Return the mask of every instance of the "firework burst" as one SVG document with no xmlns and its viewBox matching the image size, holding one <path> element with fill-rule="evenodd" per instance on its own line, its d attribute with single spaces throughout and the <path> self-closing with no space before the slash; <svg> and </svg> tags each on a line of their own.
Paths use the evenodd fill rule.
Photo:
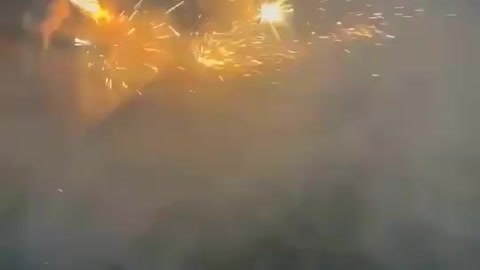
<svg viewBox="0 0 480 270">
<path fill-rule="evenodd" d="M 166 15 L 182 4 L 178 4 L 162 14 L 143 9 L 141 0 L 134 7 L 131 13 L 122 12 L 117 16 L 109 15 L 106 23 L 98 24 L 88 38 L 75 37 L 75 45 L 83 48 L 88 67 L 96 74 L 100 75 L 108 89 L 132 89 L 137 92 L 150 81 L 156 78 L 162 66 L 170 56 L 170 39 L 181 35 L 167 22 Z"/>
<path fill-rule="evenodd" d="M 89 38 L 77 38 L 76 44 L 84 48 L 88 59 L 88 66 L 103 76 L 107 88 L 119 87 L 128 89 L 141 87 L 143 83 L 156 77 L 166 56 L 174 60 L 168 64 L 193 73 L 192 64 L 216 75 L 222 80 L 226 77 L 237 76 L 250 77 L 271 70 L 276 71 L 293 60 L 310 45 L 327 40 L 333 41 L 347 53 L 351 53 L 350 47 L 360 40 L 376 46 L 383 45 L 386 40 L 396 38 L 389 31 L 389 17 L 394 16 L 407 19 L 422 15 L 424 9 L 400 6 L 379 7 L 360 0 L 349 0 L 343 3 L 325 0 L 318 1 L 318 6 L 312 10 L 315 22 L 311 23 L 305 14 L 298 15 L 293 6 L 285 0 L 257 0 L 253 8 L 247 7 L 255 13 L 233 23 L 229 31 L 209 31 L 192 33 L 182 39 L 182 46 L 172 47 L 171 38 L 180 37 L 180 33 L 165 21 L 166 16 L 184 4 L 184 1 L 179 1 L 160 16 L 160 23 L 146 20 L 149 10 L 142 10 L 142 0 L 137 3 L 130 14 L 123 12 L 119 16 L 114 16 L 100 8 L 96 0 L 69 0 L 86 14 L 97 22 L 97 34 Z M 299 28 L 299 23 L 307 26 L 309 34 L 307 38 L 294 38 L 291 30 Z M 190 16 L 202 16 L 202 14 L 191 14 Z M 210 18 L 210 22 L 215 23 L 215 18 Z"/>
</svg>

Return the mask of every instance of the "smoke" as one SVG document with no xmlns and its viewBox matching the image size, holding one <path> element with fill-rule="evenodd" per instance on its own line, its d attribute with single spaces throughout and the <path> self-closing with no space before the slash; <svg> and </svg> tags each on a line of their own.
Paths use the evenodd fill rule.
<svg viewBox="0 0 480 270">
<path fill-rule="evenodd" d="M 426 5 L 426 17 L 408 22 L 393 22 L 398 37 L 391 46 L 381 49 L 357 48 L 350 56 L 334 44 L 314 45 L 312 56 L 290 70 L 255 81 L 218 82 L 195 90 L 195 94 L 162 82 L 117 111 L 80 138 L 69 127 L 80 125 L 75 107 L 75 92 L 84 90 L 72 61 L 64 61 L 72 52 L 54 51 L 56 63 L 63 63 L 62 74 L 50 73 L 48 85 L 32 81 L 19 81 L 8 61 L 15 62 L 14 56 L 4 59 L 0 71 L 3 85 L 0 151 L 3 157 L 0 217 L 1 248 L 8 259 L 0 258 L 1 269 L 15 269 L 16 265 L 31 269 L 332 269 L 478 269 L 479 220 L 475 210 L 478 200 L 476 185 L 479 129 L 476 123 L 478 92 L 477 70 L 479 37 L 474 25 L 479 11 L 471 2 L 437 2 Z M 25 88 L 38 90 L 39 94 L 19 97 L 16 90 Z M 91 98 L 103 95 L 103 89 L 90 89 Z M 442 16 L 451 12 L 459 13 L 458 18 Z M 280 82 L 278 86 L 269 85 L 271 79 Z M 296 9 L 309 11 L 309 4 Z"/>
<path fill-rule="evenodd" d="M 40 35 L 42 41 L 42 45 L 45 50 L 49 48 L 52 35 L 59 30 L 63 22 L 70 16 L 70 4 L 68 0 L 60 0 L 46 1 L 34 0 L 29 10 L 24 14 L 23 21 L 24 28 L 29 32 Z"/>
</svg>

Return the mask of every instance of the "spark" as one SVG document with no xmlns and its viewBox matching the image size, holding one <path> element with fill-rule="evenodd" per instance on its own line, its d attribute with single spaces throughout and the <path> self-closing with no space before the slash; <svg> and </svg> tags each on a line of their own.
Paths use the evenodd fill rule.
<svg viewBox="0 0 480 270">
<path fill-rule="evenodd" d="M 293 9 L 291 5 L 286 3 L 286 0 L 277 0 L 273 2 L 265 2 L 260 6 L 259 11 L 258 17 L 262 23 L 275 24 L 284 24 L 286 20 L 287 15 L 293 13 Z"/>
<path fill-rule="evenodd" d="M 257 17 L 260 21 L 260 23 L 269 25 L 277 40 L 279 40 L 280 36 L 276 27 L 280 25 L 287 25 L 287 15 L 294 13 L 293 7 L 284 0 L 277 0 L 273 2 L 272 1 L 261 3 Z"/>
<path fill-rule="evenodd" d="M 180 35 L 180 33 L 174 28 L 170 25 L 168 27 L 172 33 L 173 32 L 175 35 L 175 36 L 179 37 Z"/>
<path fill-rule="evenodd" d="M 165 13 L 166 14 L 168 14 L 172 12 L 181 6 L 185 4 L 184 3 L 186 2 L 182 1 L 180 2 L 168 9 Z"/>
<path fill-rule="evenodd" d="M 91 44 L 91 42 L 90 41 L 78 38 L 76 38 L 74 39 L 75 45 L 76 46 L 90 46 Z"/>
<path fill-rule="evenodd" d="M 129 35 L 133 34 L 136 30 L 136 28 L 131 28 L 127 33 L 126 35 L 128 36 Z"/>
</svg>

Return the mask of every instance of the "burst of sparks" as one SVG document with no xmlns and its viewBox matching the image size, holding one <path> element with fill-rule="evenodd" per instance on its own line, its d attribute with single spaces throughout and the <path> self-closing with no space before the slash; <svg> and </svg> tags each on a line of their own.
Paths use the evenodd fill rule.
<svg viewBox="0 0 480 270">
<path fill-rule="evenodd" d="M 261 68 L 265 66 L 279 65 L 287 60 L 295 58 L 297 52 L 294 50 L 279 44 L 255 22 L 244 22 L 235 24 L 231 31 L 223 33 L 214 32 L 203 35 L 193 47 L 193 53 L 197 62 L 207 68 L 228 73 L 239 73 L 246 77 L 256 74 L 262 73 Z"/>
<path fill-rule="evenodd" d="M 100 38 L 86 38 L 76 37 L 74 41 L 76 46 L 83 47 L 87 61 L 87 66 L 98 74 L 102 75 L 105 85 L 108 89 L 118 88 L 125 89 L 138 88 L 147 83 L 156 76 L 159 71 L 160 57 L 165 54 L 161 42 L 166 39 L 172 37 L 176 33 L 174 28 L 165 22 L 157 22 L 153 21 L 145 22 L 145 18 L 139 16 L 143 1 L 140 0 L 134 7 L 132 12 L 127 15 L 124 11 L 114 18 L 107 24 L 98 25 L 96 29 L 100 31 Z M 173 11 L 178 5 L 172 8 L 169 12 Z"/>
<path fill-rule="evenodd" d="M 282 24 L 286 24 L 287 15 L 293 13 L 293 7 L 284 0 L 276 0 L 274 1 L 262 2 L 260 6 L 256 9 L 258 13 L 249 19 L 234 22 L 232 29 L 226 32 L 212 32 L 201 34 L 192 47 L 195 60 L 202 66 L 208 69 L 221 73 L 218 77 L 221 81 L 224 81 L 224 75 L 239 74 L 244 77 L 250 77 L 255 75 L 262 74 L 266 67 L 277 67 L 273 70 L 279 70 L 278 66 L 296 58 L 297 50 L 292 49 L 292 40 L 285 39 L 280 44 L 279 40 L 280 36 L 275 27 Z M 265 29 L 264 24 L 271 25 L 271 32 L 269 28 Z"/>
<path fill-rule="evenodd" d="M 193 47 L 196 61 L 207 68 L 219 71 L 228 72 L 235 70 L 241 71 L 246 77 L 260 72 L 260 67 L 283 62 L 287 59 L 295 58 L 297 51 L 287 49 L 284 45 L 292 40 L 287 39 L 277 43 L 273 42 L 270 36 L 261 25 L 269 25 L 277 41 L 281 38 L 276 27 L 288 25 L 289 17 L 294 15 L 294 8 L 285 0 L 260 0 L 255 19 L 256 24 L 251 21 L 238 23 L 231 32 L 223 33 L 211 33 L 203 35 L 201 41 Z M 317 12 L 312 19 L 323 20 L 324 24 L 311 24 L 306 17 L 302 17 L 313 38 L 293 41 L 303 45 L 312 45 L 317 41 L 330 40 L 340 44 L 341 49 L 348 54 L 356 53 L 354 46 L 356 40 L 362 40 L 374 47 L 382 45 L 387 41 L 396 37 L 388 31 L 390 23 L 387 18 L 393 16 L 408 19 L 422 16 L 425 9 L 392 5 L 388 7 L 380 7 L 363 0 L 354 1 L 348 0 L 341 4 L 327 0 L 320 0 L 318 3 Z M 329 12 L 335 6 L 335 12 Z M 341 6 L 342 11 L 336 10 Z M 334 14 L 342 14 L 340 17 Z"/>
<path fill-rule="evenodd" d="M 369 3 L 369 1 L 360 0 L 356 1 L 348 0 L 343 4 L 343 7 L 339 8 L 339 4 L 335 3 L 336 9 L 343 10 L 343 14 L 340 18 L 331 16 L 329 10 L 332 8 L 328 5 L 332 2 L 328 0 L 322 0 L 319 7 L 317 9 L 320 13 L 320 17 L 328 24 L 330 20 L 335 19 L 336 28 L 327 33 L 322 33 L 318 31 L 313 31 L 312 35 L 320 39 L 332 39 L 338 42 L 345 42 L 360 38 L 364 38 L 373 40 L 372 44 L 377 45 L 385 39 L 392 39 L 396 37 L 388 33 L 391 19 L 394 18 L 410 19 L 423 16 L 424 12 L 424 8 L 417 8 L 400 5 L 386 5 L 382 6 Z"/>
</svg>

